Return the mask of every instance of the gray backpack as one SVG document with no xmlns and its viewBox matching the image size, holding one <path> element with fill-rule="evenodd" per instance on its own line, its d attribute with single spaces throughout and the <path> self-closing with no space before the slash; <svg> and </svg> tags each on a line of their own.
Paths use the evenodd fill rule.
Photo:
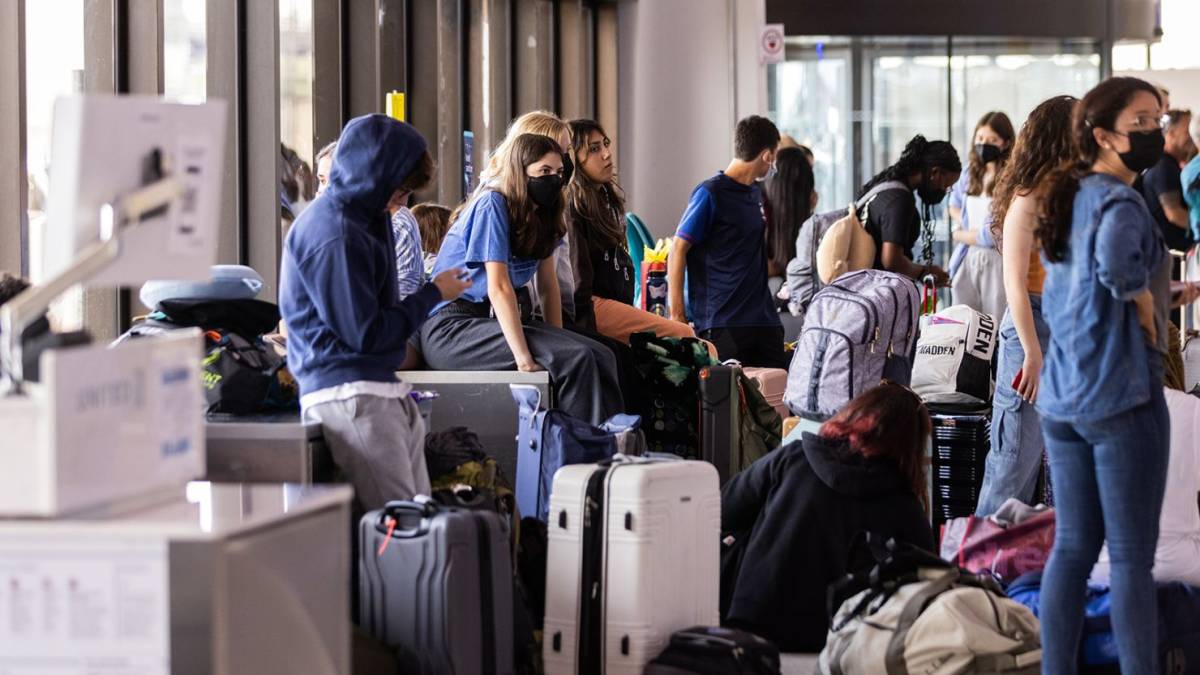
<svg viewBox="0 0 1200 675">
<path fill-rule="evenodd" d="M 813 297 L 823 286 L 818 276 L 816 257 L 820 242 L 833 224 L 847 215 L 847 208 L 812 215 L 801 225 L 796 242 L 796 257 L 789 261 L 786 269 L 789 294 L 789 305 L 797 316 L 802 315 L 807 309 Z M 895 189 L 908 189 L 906 185 L 898 181 L 886 181 L 872 188 L 854 203 L 864 228 L 868 222 L 870 202 L 879 194 L 885 191 Z"/>
<path fill-rule="evenodd" d="M 847 402 L 885 379 L 907 385 L 911 378 L 913 356 L 917 337 L 920 300 L 915 282 L 905 276 L 878 270 L 861 270 L 845 274 L 816 293 L 809 307 L 790 366 L 784 402 L 794 414 L 811 419 L 823 420 L 833 415 Z"/>
</svg>

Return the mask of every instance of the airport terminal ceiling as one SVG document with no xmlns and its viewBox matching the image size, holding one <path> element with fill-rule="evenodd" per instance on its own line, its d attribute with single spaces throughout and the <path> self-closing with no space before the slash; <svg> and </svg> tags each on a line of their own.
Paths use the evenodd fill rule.
<svg viewBox="0 0 1200 675">
<path fill-rule="evenodd" d="M 767 0 L 767 22 L 784 24 L 787 35 L 954 35 L 1019 35 L 1028 37 L 1085 38 L 1115 40 L 1149 40 L 1154 38 L 1157 25 L 1158 1 L 1152 0 L 950 0 Z"/>
</svg>

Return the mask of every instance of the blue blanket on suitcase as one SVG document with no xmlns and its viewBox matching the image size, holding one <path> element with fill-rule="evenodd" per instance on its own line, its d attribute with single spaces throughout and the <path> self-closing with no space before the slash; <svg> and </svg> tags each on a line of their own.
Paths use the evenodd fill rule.
<svg viewBox="0 0 1200 675">
<path fill-rule="evenodd" d="M 1158 616 L 1158 639 L 1164 672 L 1200 674 L 1200 588 L 1177 582 L 1157 584 Z M 1109 587 L 1089 583 L 1085 616 L 1084 635 L 1081 647 L 1081 665 L 1094 667 L 1115 666 L 1118 662 L 1118 651 L 1111 624 L 1111 605 Z M 1019 577 L 1006 589 L 1009 597 L 1025 605 L 1038 615 L 1042 572 L 1034 572 Z"/>
</svg>

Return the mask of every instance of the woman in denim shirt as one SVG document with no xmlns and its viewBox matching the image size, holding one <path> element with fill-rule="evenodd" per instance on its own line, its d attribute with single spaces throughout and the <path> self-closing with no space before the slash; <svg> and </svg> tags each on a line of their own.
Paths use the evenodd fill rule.
<svg viewBox="0 0 1200 675">
<path fill-rule="evenodd" d="M 1044 674 L 1075 673 L 1083 622 L 1085 582 L 1107 537 L 1112 563 L 1112 621 L 1123 674 L 1158 673 L 1156 601 L 1152 575 L 1168 459 L 1169 419 L 1162 388 L 1170 262 L 1160 235 L 1140 195 L 1130 187 L 1138 173 L 1158 161 L 1164 145 L 1160 125 L 1161 100 L 1154 86 L 1134 78 L 1112 78 L 1092 89 L 1075 108 L 1072 125 L 1078 160 L 1049 176 L 1040 195 L 1037 234 L 1041 242 L 1046 270 L 1043 311 L 1051 332 L 1038 403 L 1054 481 L 1058 523 L 1056 541 L 1044 575 L 1041 608 Z"/>
</svg>

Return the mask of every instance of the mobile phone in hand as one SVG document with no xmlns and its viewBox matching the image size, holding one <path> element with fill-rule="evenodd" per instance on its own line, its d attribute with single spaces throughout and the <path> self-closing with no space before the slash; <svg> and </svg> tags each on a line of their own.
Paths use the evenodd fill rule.
<svg viewBox="0 0 1200 675">
<path fill-rule="evenodd" d="M 1012 381 L 1011 386 L 1014 390 L 1018 389 L 1022 381 L 1023 375 L 1023 369 L 1019 369 Z"/>
</svg>

